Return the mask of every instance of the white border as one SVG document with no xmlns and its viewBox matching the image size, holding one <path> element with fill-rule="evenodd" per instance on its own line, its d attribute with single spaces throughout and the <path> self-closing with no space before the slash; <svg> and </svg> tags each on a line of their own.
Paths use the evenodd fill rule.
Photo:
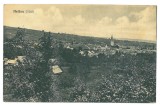
<svg viewBox="0 0 160 105">
<path fill-rule="evenodd" d="M 160 31 L 159 33 L 158 29 L 160 29 L 159 25 L 160 21 L 159 18 L 160 20 L 160 0 L 108 0 L 110 1 L 106 0 L 42 0 L 44 1 L 36 0 L 1 0 L 0 3 L 0 27 L 1 31 L 0 42 L 0 65 L 1 69 L 0 74 L 0 85 L 1 83 L 0 90 L 0 104 L 29 104 L 27 103 L 7 103 L 3 102 L 3 61 L 2 63 L 3 57 L 3 5 L 6 4 L 106 4 L 123 5 L 157 5 L 157 69 L 156 68 L 157 72 L 157 90 L 156 94 L 157 94 L 156 100 L 156 104 L 158 104 L 160 105 L 160 70 L 160 63 L 159 65 L 160 59 L 160 40 Z M 54 103 L 54 104 L 58 104 L 56 105 L 63 104 L 61 103 Z M 88 103 L 89 105 L 94 104 L 92 103 Z M 64 104 L 71 104 L 69 103 L 63 103 Z M 113 104 L 119 104 L 117 103 L 110 103 Z M 33 103 L 28 103 L 31 104 L 35 104 Z M 38 103 L 41 104 L 45 104 L 43 103 Z M 76 104 L 80 104 L 82 103 L 78 103 Z M 48 104 L 53 104 L 51 103 L 50 103 Z M 151 103 L 149 104 L 154 104 L 152 103 Z"/>
<path fill-rule="evenodd" d="M 118 4 L 116 5 L 121 4 L 128 4 L 135 5 L 133 4 L 140 5 L 157 5 L 159 1 L 157 0 L 109 0 L 111 1 L 105 0 L 42 0 L 44 1 L 40 0 L 42 1 L 28 0 L 11 0 L 13 1 L 7 0 L 1 0 L 1 1 L 4 5 L 5 3 L 8 4 L 24 4 L 22 3 L 29 4 Z"/>
</svg>

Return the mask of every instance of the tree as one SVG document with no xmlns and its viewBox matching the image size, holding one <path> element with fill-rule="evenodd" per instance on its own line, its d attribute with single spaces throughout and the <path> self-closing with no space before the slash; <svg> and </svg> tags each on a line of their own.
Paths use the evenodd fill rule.
<svg viewBox="0 0 160 105">
<path fill-rule="evenodd" d="M 19 28 L 18 29 L 15 36 L 11 39 L 8 39 L 5 35 L 4 40 L 6 43 L 4 43 L 4 56 L 8 58 L 15 58 L 17 56 L 23 55 L 24 53 L 24 45 L 26 45 L 22 42 L 24 42 L 25 29 Z M 20 46 L 20 48 L 19 48 L 16 46 Z"/>
<path fill-rule="evenodd" d="M 42 52 L 44 61 L 47 62 L 49 62 L 47 61 L 51 58 L 52 54 L 52 46 L 51 48 L 52 44 L 52 39 L 51 34 L 49 31 L 48 33 L 43 31 L 44 33 L 44 35 L 39 39 L 40 41 L 39 45 L 40 45 L 39 51 L 40 50 Z"/>
<path fill-rule="evenodd" d="M 39 50 L 42 54 L 42 58 L 40 59 L 43 59 L 39 61 L 36 68 L 35 69 L 33 73 L 32 80 L 35 81 L 35 91 L 37 95 L 42 102 L 48 102 L 49 100 L 50 94 L 49 90 L 50 92 L 51 79 L 50 75 L 47 75 L 49 72 L 48 60 L 51 58 L 52 54 L 52 48 L 51 46 L 52 42 L 52 38 L 50 34 L 50 32 L 47 32 L 49 33 L 43 31 L 44 33 L 44 35 L 38 40 L 40 41 L 39 44 Z"/>
<path fill-rule="evenodd" d="M 17 52 L 13 44 L 7 43 L 8 44 L 4 44 L 4 57 L 11 59 L 15 58 L 17 56 L 16 52 Z"/>
<path fill-rule="evenodd" d="M 23 44 L 24 40 L 25 33 L 25 29 L 21 28 L 18 27 L 18 29 L 15 36 L 14 37 L 12 41 L 17 44 Z"/>
</svg>

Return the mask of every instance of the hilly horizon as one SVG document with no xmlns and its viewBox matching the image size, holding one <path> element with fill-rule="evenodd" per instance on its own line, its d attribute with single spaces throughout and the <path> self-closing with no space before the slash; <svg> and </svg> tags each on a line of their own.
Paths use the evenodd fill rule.
<svg viewBox="0 0 160 105">
<path fill-rule="evenodd" d="M 84 42 L 84 43 L 91 42 L 101 43 L 105 43 L 109 44 L 109 42 L 110 38 L 94 37 L 88 36 L 84 36 L 75 34 L 65 33 L 57 32 L 59 33 L 51 32 L 51 34 L 56 40 L 61 41 L 69 41 Z M 42 30 L 31 29 L 25 28 L 26 33 L 25 34 L 25 40 L 39 41 L 37 40 L 43 35 Z M 156 44 L 156 42 L 154 41 L 142 40 L 136 39 L 138 40 L 134 39 L 123 39 L 125 38 L 120 39 L 114 38 L 117 43 L 118 42 L 121 45 L 125 45 L 127 44 L 132 45 L 132 44 L 134 45 L 138 43 L 144 44 L 147 43 L 152 44 Z M 19 27 L 4 26 L 4 33 L 5 37 L 10 38 L 10 39 L 14 37 L 16 34 L 17 28 Z M 127 43 L 129 42 L 133 43 L 131 44 Z M 112 36 L 114 37 L 114 35 Z"/>
</svg>

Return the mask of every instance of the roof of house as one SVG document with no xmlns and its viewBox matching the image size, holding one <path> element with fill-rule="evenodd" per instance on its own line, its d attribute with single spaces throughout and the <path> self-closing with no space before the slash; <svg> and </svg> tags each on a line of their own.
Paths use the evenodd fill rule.
<svg viewBox="0 0 160 105">
<path fill-rule="evenodd" d="M 4 58 L 4 61 L 7 61 L 8 59 L 9 58 Z"/>
<path fill-rule="evenodd" d="M 10 59 L 5 63 L 10 64 L 17 64 L 17 59 Z"/>
<path fill-rule="evenodd" d="M 56 74 L 62 73 L 62 72 L 61 68 L 57 65 L 53 66 L 52 67 L 52 71 L 55 75 Z"/>
<path fill-rule="evenodd" d="M 17 60 L 20 60 L 18 61 L 23 62 L 23 60 L 27 57 L 25 56 L 17 56 Z"/>
</svg>

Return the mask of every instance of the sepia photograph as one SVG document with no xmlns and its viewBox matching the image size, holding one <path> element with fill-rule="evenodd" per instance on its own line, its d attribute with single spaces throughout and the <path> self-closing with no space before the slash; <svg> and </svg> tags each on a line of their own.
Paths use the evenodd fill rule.
<svg viewBox="0 0 160 105">
<path fill-rule="evenodd" d="M 3 102 L 70 102 L 75 103 L 79 102 L 112 103 L 156 103 L 156 79 L 157 33 L 157 5 L 119 5 L 97 4 L 3 4 L 3 11 L 4 12 L 3 19 Z"/>
</svg>

